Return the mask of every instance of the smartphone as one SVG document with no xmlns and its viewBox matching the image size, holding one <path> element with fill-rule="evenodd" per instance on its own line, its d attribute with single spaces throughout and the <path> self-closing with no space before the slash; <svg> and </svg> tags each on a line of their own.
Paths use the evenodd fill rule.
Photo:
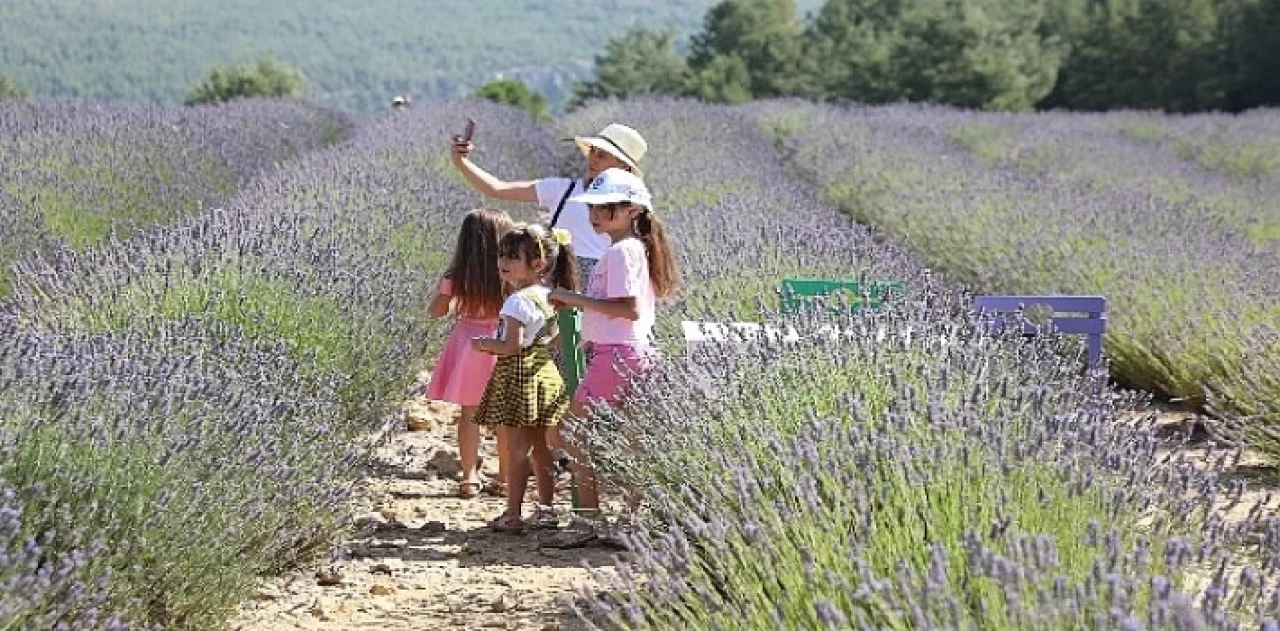
<svg viewBox="0 0 1280 631">
<path fill-rule="evenodd" d="M 472 140 L 473 138 L 476 126 L 476 121 L 471 118 L 467 118 L 465 130 L 461 140 L 468 142 Z"/>
</svg>

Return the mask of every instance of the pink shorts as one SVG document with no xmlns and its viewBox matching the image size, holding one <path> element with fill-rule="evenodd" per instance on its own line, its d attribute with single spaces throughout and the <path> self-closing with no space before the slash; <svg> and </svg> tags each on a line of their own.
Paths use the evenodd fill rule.
<svg viewBox="0 0 1280 631">
<path fill-rule="evenodd" d="M 574 394 L 574 401 L 584 404 L 598 403 L 615 404 L 625 396 L 627 388 L 634 379 L 643 377 L 653 368 L 657 358 L 657 350 L 646 345 L 588 343 L 585 348 L 587 366 Z"/>
</svg>

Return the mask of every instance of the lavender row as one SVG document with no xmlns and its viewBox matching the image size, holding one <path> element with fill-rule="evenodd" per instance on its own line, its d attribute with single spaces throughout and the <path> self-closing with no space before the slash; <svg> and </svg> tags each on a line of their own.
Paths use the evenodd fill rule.
<svg viewBox="0 0 1280 631">
<path fill-rule="evenodd" d="M 1213 113 L 1179 116 L 1156 117 L 1147 115 L 1118 115 L 1117 125 L 1126 133 L 1138 139 L 1154 143 L 1180 158 L 1193 161 L 1206 169 L 1242 179 L 1274 179 L 1280 172 L 1280 110 L 1273 108 L 1260 108 L 1234 115 Z"/>
<path fill-rule="evenodd" d="M 612 482 L 645 487 L 650 500 L 622 566 L 599 577 L 608 593 L 583 592 L 582 620 L 604 628 L 1133 628 L 1175 628 L 1184 623 L 1224 629 L 1280 613 L 1260 595 L 1275 589 L 1274 560 L 1250 563 L 1240 550 L 1270 549 L 1275 529 L 1254 514 L 1251 522 L 1226 524 L 1211 509 L 1243 491 L 1223 488 L 1214 477 L 1226 461 L 1200 468 L 1159 456 L 1158 441 L 1144 426 L 1119 423 L 1124 411 L 1141 406 L 1142 398 L 1108 391 L 1098 376 L 1082 373 L 1079 349 L 1050 338 L 991 337 L 975 329 L 964 292 L 940 283 L 896 244 L 852 222 L 817 189 L 787 172 L 766 129 L 793 130 L 805 121 L 790 104 L 761 104 L 732 109 L 661 100 L 597 104 L 573 115 L 567 127 L 590 127 L 606 119 L 631 121 L 651 139 L 652 160 L 647 175 L 685 267 L 686 299 L 660 313 L 661 320 L 776 318 L 772 293 L 783 274 L 901 279 L 909 286 L 906 308 L 797 322 L 802 331 L 833 325 L 849 335 L 744 351 L 714 346 L 685 360 L 677 337 L 660 380 L 634 397 L 627 420 L 602 411 L 592 424 L 593 457 Z M 1214 563 L 1238 569 L 1215 576 Z"/>
<path fill-rule="evenodd" d="M 47 509 L 23 514 L 21 531 L 0 549 L 46 530 L 67 544 L 45 562 L 53 568 L 76 549 L 92 550 L 89 562 L 66 577 L 93 595 L 87 602 L 131 627 L 189 629 L 216 627 L 249 593 L 256 578 L 323 550 L 345 521 L 349 496 L 371 449 L 385 434 L 417 366 L 443 340 L 444 326 L 425 319 L 421 311 L 452 244 L 462 214 L 480 200 L 462 184 L 437 172 L 447 134 L 468 114 L 480 120 L 489 147 L 527 162 L 489 158 L 501 170 L 512 171 L 555 158 L 550 136 L 516 111 L 483 102 L 459 102 L 396 116 L 365 127 L 349 142 L 310 154 L 253 180 L 222 209 L 202 213 L 87 249 L 26 258 L 17 266 L 13 293 L 2 305 L 8 329 L 0 339 L 0 417 L 14 455 L 0 463 L 0 476 L 24 502 L 42 502 Z M 73 625 L 88 607 L 70 604 L 62 591 L 35 589 L 30 600 L 38 611 L 66 611 L 56 621 Z M 43 568 L 28 568 L 15 579 L 31 585 Z M 22 618 L 0 618 L 2 627 Z"/>
<path fill-rule="evenodd" d="M 40 563 L 17 568 L 20 582 L 28 582 L 27 608 L 57 614 L 44 629 L 60 624 L 75 628 L 76 619 L 98 612 L 116 617 L 129 628 L 208 628 L 216 625 L 240 600 L 256 574 L 273 569 L 322 542 L 320 527 L 331 520 L 347 493 L 342 484 L 362 461 L 351 432 L 340 425 L 339 381 L 306 374 L 281 343 L 255 343 L 233 328 L 187 320 L 122 333 L 54 335 L 24 331 L 6 317 L 0 404 L 5 424 L 5 459 L 0 476 L 25 503 L 39 509 L 24 512 L 10 542 L 50 539 Z M 76 586 L 74 591 L 38 579 L 50 571 Z M 21 610 L 0 618 L 6 624 L 23 619 Z"/>
<path fill-rule="evenodd" d="M 1280 271 L 1280 249 L 1274 246 L 1280 238 L 1280 212 L 1273 203 L 1280 194 L 1280 181 L 1273 178 L 1238 178 L 1206 169 L 1183 152 L 1138 140 L 1168 127 L 1185 126 L 1213 115 L 1178 117 L 1132 113 L 1077 115 L 999 115 L 939 108 L 912 121 L 951 138 L 986 160 L 1002 166 L 1038 173 L 1053 182 L 1086 185 L 1093 188 L 1114 188 L 1164 199 L 1192 219 L 1204 222 L 1206 228 L 1223 231 L 1247 255 L 1259 259 L 1259 266 Z M 1245 142 L 1280 143 L 1280 129 L 1269 133 L 1265 129 L 1251 128 L 1252 133 L 1265 134 L 1247 141 L 1238 138 L 1239 145 L 1221 145 L 1221 150 L 1236 155 L 1246 155 Z M 1280 127 L 1280 116 L 1274 116 L 1272 125 Z M 1269 119 L 1253 114 L 1262 123 Z"/>
<path fill-rule="evenodd" d="M 856 216 L 906 243 L 947 275 L 985 292 L 1101 294 L 1108 298 L 1110 317 L 1106 348 L 1113 374 L 1126 383 L 1210 407 L 1222 413 L 1273 421 L 1280 417 L 1280 392 L 1270 376 L 1280 373 L 1277 321 L 1280 269 L 1273 249 L 1244 237 L 1227 215 L 1207 212 L 1193 200 L 1170 200 L 1140 187 L 1131 191 L 1122 180 L 1100 187 L 1086 181 L 991 166 L 953 142 L 945 130 L 960 114 L 936 108 L 835 109 L 809 108 L 809 128 L 789 138 L 793 162 Z M 1051 154 L 1070 155 L 1070 137 L 1049 145 Z M 1121 169 L 1100 151 L 1089 154 L 1096 163 Z"/>
<path fill-rule="evenodd" d="M 0 225 L 23 223 L 26 231 L 7 244 L 3 266 L 28 251 L 64 246 L 79 248 L 99 242 L 112 230 L 127 233 L 221 204 L 257 174 L 291 158 L 338 141 L 347 136 L 355 123 L 343 114 L 296 101 L 253 101 L 195 108 L 167 108 L 105 104 L 88 101 L 10 101 L 0 105 L 0 195 L 4 200 Z"/>
</svg>

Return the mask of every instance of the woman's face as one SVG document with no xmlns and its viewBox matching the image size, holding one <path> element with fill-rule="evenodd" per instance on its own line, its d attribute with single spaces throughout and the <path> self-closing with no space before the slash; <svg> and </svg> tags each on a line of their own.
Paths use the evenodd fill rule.
<svg viewBox="0 0 1280 631">
<path fill-rule="evenodd" d="M 587 159 L 587 175 L 586 179 L 589 181 L 605 170 L 611 168 L 617 168 L 631 172 L 630 166 L 609 152 L 593 147 L 588 150 Z"/>
</svg>

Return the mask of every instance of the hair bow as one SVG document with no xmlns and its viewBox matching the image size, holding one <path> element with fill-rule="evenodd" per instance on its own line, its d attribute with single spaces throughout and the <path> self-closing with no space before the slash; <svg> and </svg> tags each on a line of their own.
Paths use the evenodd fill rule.
<svg viewBox="0 0 1280 631">
<path fill-rule="evenodd" d="M 571 244 L 571 236 L 570 232 L 562 228 L 553 228 L 551 232 L 553 237 L 558 244 L 562 246 Z"/>
</svg>

